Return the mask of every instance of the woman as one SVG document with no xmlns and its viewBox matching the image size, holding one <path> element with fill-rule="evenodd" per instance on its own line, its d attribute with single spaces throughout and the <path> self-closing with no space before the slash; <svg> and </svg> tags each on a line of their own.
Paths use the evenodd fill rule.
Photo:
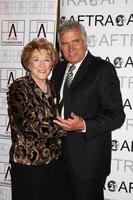
<svg viewBox="0 0 133 200">
<path fill-rule="evenodd" d="M 52 84 L 48 79 L 48 75 L 57 61 L 56 52 L 52 44 L 45 39 L 41 38 L 39 39 L 34 39 L 26 45 L 22 51 L 21 60 L 23 66 L 27 73 L 24 77 L 19 78 L 14 81 L 9 88 L 7 95 L 8 109 L 11 131 L 12 143 L 10 151 L 11 174 L 12 190 L 12 200 L 56 200 L 63 199 L 63 179 L 63 160 L 61 156 L 61 143 L 64 132 L 59 126 L 53 123 L 53 119 L 55 119 L 58 114 L 56 99 Z"/>
</svg>

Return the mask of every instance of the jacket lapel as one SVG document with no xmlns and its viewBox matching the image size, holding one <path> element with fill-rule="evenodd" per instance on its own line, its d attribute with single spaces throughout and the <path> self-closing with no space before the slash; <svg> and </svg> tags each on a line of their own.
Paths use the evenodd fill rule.
<svg viewBox="0 0 133 200">
<path fill-rule="evenodd" d="M 70 89 L 72 89 L 76 87 L 77 87 L 77 86 L 88 72 L 88 71 L 92 69 L 89 68 L 92 63 L 94 59 L 94 57 L 89 53 L 91 52 L 88 52 L 85 58 L 81 64 L 72 82 Z"/>
</svg>

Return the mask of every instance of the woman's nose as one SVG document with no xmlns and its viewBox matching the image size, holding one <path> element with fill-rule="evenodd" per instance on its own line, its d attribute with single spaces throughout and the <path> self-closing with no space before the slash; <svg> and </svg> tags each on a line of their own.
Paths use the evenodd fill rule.
<svg viewBox="0 0 133 200">
<path fill-rule="evenodd" d="M 45 61 L 44 60 L 40 60 L 40 66 L 45 67 Z"/>
</svg>

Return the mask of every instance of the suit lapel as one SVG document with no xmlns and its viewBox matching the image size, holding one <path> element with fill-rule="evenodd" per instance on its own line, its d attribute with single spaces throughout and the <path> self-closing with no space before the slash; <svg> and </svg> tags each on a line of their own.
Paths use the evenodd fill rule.
<svg viewBox="0 0 133 200">
<path fill-rule="evenodd" d="M 61 88 L 62 83 L 64 78 L 65 71 L 68 63 L 66 62 L 62 62 L 61 65 L 60 64 L 57 72 L 58 82 L 57 80 L 58 84 L 58 90 L 62 89 Z"/>
<path fill-rule="evenodd" d="M 93 58 L 93 57 L 90 53 L 89 51 L 88 53 L 83 61 L 80 66 L 75 76 L 71 85 L 70 89 L 72 89 L 76 87 L 77 87 L 77 86 L 84 77 L 88 72 L 88 70 L 90 70 L 89 66 L 92 64 Z"/>
</svg>

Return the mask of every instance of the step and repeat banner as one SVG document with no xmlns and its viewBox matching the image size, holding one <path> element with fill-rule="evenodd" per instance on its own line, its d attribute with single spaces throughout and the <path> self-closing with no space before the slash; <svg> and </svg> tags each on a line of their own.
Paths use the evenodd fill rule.
<svg viewBox="0 0 133 200">
<path fill-rule="evenodd" d="M 24 75 L 25 73 L 21 65 L 20 58 L 21 51 L 24 45 L 30 41 L 34 38 L 39 37 L 45 37 L 55 45 L 56 39 L 56 34 L 57 12 L 57 0 L 41 0 L 37 1 L 31 0 L 0 0 L 0 200 L 11 200 L 11 189 L 10 170 L 10 166 L 8 163 L 9 155 L 9 151 L 11 142 L 9 122 L 7 112 L 6 93 L 8 85 L 15 79 Z"/>
<path fill-rule="evenodd" d="M 113 132 L 112 135 L 112 171 L 107 180 L 105 186 L 105 200 L 133 200 L 133 0 L 61 0 L 60 3 L 61 20 L 69 19 L 73 20 L 77 20 L 84 25 L 88 34 L 88 48 L 93 55 L 99 56 L 113 63 L 117 71 L 120 80 L 121 90 L 123 98 L 123 104 L 126 115 L 126 119 L 124 125 L 120 129 Z"/>
<path fill-rule="evenodd" d="M 88 47 L 91 53 L 113 63 L 117 71 L 120 80 L 121 90 L 123 98 L 123 104 L 126 115 L 126 119 L 124 125 L 119 129 L 112 133 L 112 171 L 107 180 L 105 186 L 105 200 L 133 200 L 133 58 L 132 54 L 133 46 L 133 0 L 60 0 L 60 13 L 61 21 L 66 19 L 77 20 L 84 25 L 88 34 Z M 20 56 L 23 46 L 32 39 L 38 37 L 45 37 L 55 44 L 56 38 L 57 6 L 57 0 L 41 0 L 37 1 L 29 0 L 0 0 L 0 200 L 11 200 L 11 191 L 10 166 L 8 162 L 10 145 L 11 143 L 9 123 L 7 113 L 6 93 L 8 85 L 15 79 L 25 74 L 20 62 Z"/>
</svg>

